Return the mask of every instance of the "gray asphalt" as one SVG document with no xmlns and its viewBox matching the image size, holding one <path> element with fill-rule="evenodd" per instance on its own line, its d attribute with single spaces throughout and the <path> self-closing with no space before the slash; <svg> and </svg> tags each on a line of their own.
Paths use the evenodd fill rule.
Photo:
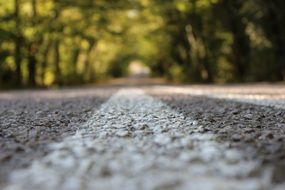
<svg viewBox="0 0 285 190">
<path fill-rule="evenodd" d="M 7 182 L 7 178 L 13 170 L 26 167 L 30 165 L 32 161 L 42 157 L 49 152 L 48 145 L 53 142 L 60 141 L 65 137 L 73 135 L 81 127 L 82 123 L 86 122 L 99 107 L 104 102 L 118 89 L 114 88 L 101 88 L 89 89 L 82 88 L 78 89 L 54 90 L 32 90 L 4 92 L 0 93 L 0 187 Z"/>
<path fill-rule="evenodd" d="M 190 119 L 198 122 L 201 127 L 198 129 L 200 134 L 214 134 L 218 143 L 227 145 L 228 147 L 236 149 L 247 156 L 243 159 L 252 160 L 259 160 L 262 164 L 260 165 L 261 169 L 268 167 L 272 168 L 272 183 L 277 184 L 285 184 L 285 109 L 281 106 L 284 101 L 284 86 L 280 85 L 276 87 L 268 85 L 262 86 L 254 86 L 212 87 L 207 86 L 207 90 L 205 93 L 205 86 L 186 87 L 166 86 L 161 87 L 153 86 L 141 87 L 145 92 L 153 97 L 158 101 L 161 101 L 180 114 Z M 88 88 L 57 90 L 25 91 L 0 92 L 0 187 L 6 185 L 10 174 L 19 169 L 29 167 L 33 161 L 38 160 L 46 156 L 49 152 L 49 144 L 56 142 L 60 142 L 67 137 L 74 135 L 76 131 L 80 130 L 84 123 L 89 120 L 99 107 L 120 89 L 118 87 L 102 87 L 98 88 Z M 238 95 L 231 98 L 225 98 L 221 95 L 233 94 Z M 247 101 L 249 96 L 254 94 L 260 96 L 250 96 L 252 101 Z M 219 96 L 209 96 L 209 94 L 219 94 Z M 266 102 L 270 101 L 270 105 L 262 102 Z M 172 90 L 176 87 L 176 91 Z M 228 89 L 232 89 L 230 93 Z"/>
</svg>

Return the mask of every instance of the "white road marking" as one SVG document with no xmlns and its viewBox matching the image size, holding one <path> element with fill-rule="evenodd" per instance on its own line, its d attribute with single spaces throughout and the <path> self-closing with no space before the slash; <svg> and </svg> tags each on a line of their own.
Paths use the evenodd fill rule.
<svg viewBox="0 0 285 190">
<path fill-rule="evenodd" d="M 84 129 L 73 136 L 65 139 L 62 142 L 51 144 L 51 152 L 43 158 L 32 163 L 30 167 L 12 172 L 10 181 L 5 190 L 67 190 L 144 189 L 223 190 L 241 190 L 284 189 L 285 185 L 276 186 L 271 183 L 271 170 L 262 166 L 258 160 L 246 160 L 246 155 L 239 151 L 228 147 L 227 143 L 219 144 L 213 134 L 202 132 L 203 126 L 175 111 L 163 103 L 145 94 L 141 89 L 126 89 L 120 91 L 109 99 L 94 115 L 85 125 Z"/>
<path fill-rule="evenodd" d="M 162 93 L 171 93 L 186 94 L 196 96 L 203 96 L 211 98 L 230 100 L 245 103 L 249 103 L 257 105 L 268 106 L 285 109 L 285 90 L 284 85 L 282 89 L 273 88 L 269 88 L 262 90 L 262 88 L 254 89 L 253 87 L 252 91 L 249 87 L 231 87 L 230 89 L 225 87 L 223 88 L 215 87 L 209 88 L 211 87 L 205 88 L 184 87 L 166 86 L 153 86 L 154 91 Z"/>
</svg>

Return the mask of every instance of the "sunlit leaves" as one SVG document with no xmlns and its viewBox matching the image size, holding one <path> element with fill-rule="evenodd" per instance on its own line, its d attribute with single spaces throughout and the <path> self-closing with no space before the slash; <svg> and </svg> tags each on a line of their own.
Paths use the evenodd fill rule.
<svg viewBox="0 0 285 190">
<path fill-rule="evenodd" d="M 218 0 L 196 0 L 196 5 L 198 9 L 202 9 L 211 7 L 213 4 L 218 2 Z"/>
<path fill-rule="evenodd" d="M 190 9 L 189 8 L 188 6 L 190 4 L 186 2 L 188 1 L 182 0 L 178 0 L 180 1 L 176 1 L 175 5 L 178 10 L 182 12 L 185 12 Z"/>
<path fill-rule="evenodd" d="M 137 60 L 151 67 L 154 75 L 165 76 L 175 81 L 224 82 L 233 80 L 236 76 L 234 69 L 235 61 L 244 54 L 252 60 L 244 67 L 251 72 L 252 68 L 261 61 L 264 69 L 255 73 L 266 78 L 267 68 L 267 63 L 279 63 L 268 66 L 273 71 L 280 72 L 285 53 L 281 48 L 285 46 L 284 33 L 284 1 L 280 0 L 273 1 L 259 0 L 248 1 L 236 0 L 113 0 L 0 0 L 0 59 L 1 63 L 0 82 L 2 74 L 15 73 L 16 69 L 16 59 L 21 61 L 24 85 L 29 73 L 28 62 L 36 59 L 36 82 L 41 85 L 68 84 L 83 82 L 89 82 L 114 76 L 121 76 L 126 74 L 126 68 L 132 61 Z M 14 2 L 18 2 L 19 12 L 15 14 Z M 18 50 L 19 56 L 15 56 L 18 42 Z"/>
</svg>

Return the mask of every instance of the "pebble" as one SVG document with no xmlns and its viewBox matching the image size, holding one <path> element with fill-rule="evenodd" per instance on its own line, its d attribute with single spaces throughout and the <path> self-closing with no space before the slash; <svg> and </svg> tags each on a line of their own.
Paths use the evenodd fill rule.
<svg viewBox="0 0 285 190">
<path fill-rule="evenodd" d="M 240 141 L 242 138 L 242 136 L 238 134 L 234 134 L 232 137 L 232 140 L 236 142 Z"/>
<path fill-rule="evenodd" d="M 155 136 L 154 142 L 160 145 L 165 145 L 170 143 L 171 142 L 171 138 L 168 136 L 163 134 L 159 134 Z"/>
<path fill-rule="evenodd" d="M 253 115 L 249 113 L 247 115 L 246 113 L 243 117 L 247 119 L 252 119 L 253 117 Z"/>
<path fill-rule="evenodd" d="M 191 138 L 192 137 L 185 137 L 180 139 L 180 144 L 185 148 L 189 149 L 193 148 L 193 142 Z"/>
<path fill-rule="evenodd" d="M 206 131 L 205 127 L 201 125 L 199 127 L 198 125 L 197 131 L 198 133 L 202 133 Z"/>
<path fill-rule="evenodd" d="M 236 150 L 232 149 L 228 149 L 230 150 L 226 150 L 224 153 L 225 159 L 226 159 L 228 163 L 233 164 L 237 163 L 242 160 L 242 156 L 240 152 Z"/>
<path fill-rule="evenodd" d="M 116 132 L 116 135 L 120 137 L 126 137 L 130 135 L 130 132 L 126 130 L 118 130 L 120 131 Z"/>
<path fill-rule="evenodd" d="M 245 128 L 244 132 L 247 133 L 252 133 L 256 130 L 255 129 L 251 127 L 246 127 L 248 128 Z"/>
</svg>

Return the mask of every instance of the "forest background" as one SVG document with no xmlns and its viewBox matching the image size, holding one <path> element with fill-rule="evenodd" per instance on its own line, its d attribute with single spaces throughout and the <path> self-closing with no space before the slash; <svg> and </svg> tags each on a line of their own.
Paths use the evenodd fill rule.
<svg viewBox="0 0 285 190">
<path fill-rule="evenodd" d="M 80 0 L 0 0 L 0 88 L 43 87 L 84 84 L 105 81 L 111 78 L 128 76 L 128 68 L 131 63 L 138 62 L 149 68 L 153 77 L 162 77 L 170 81 L 181 83 L 234 83 L 264 81 L 285 81 L 285 0 L 251 0 L 247 1 L 241 0 Z"/>
</svg>

